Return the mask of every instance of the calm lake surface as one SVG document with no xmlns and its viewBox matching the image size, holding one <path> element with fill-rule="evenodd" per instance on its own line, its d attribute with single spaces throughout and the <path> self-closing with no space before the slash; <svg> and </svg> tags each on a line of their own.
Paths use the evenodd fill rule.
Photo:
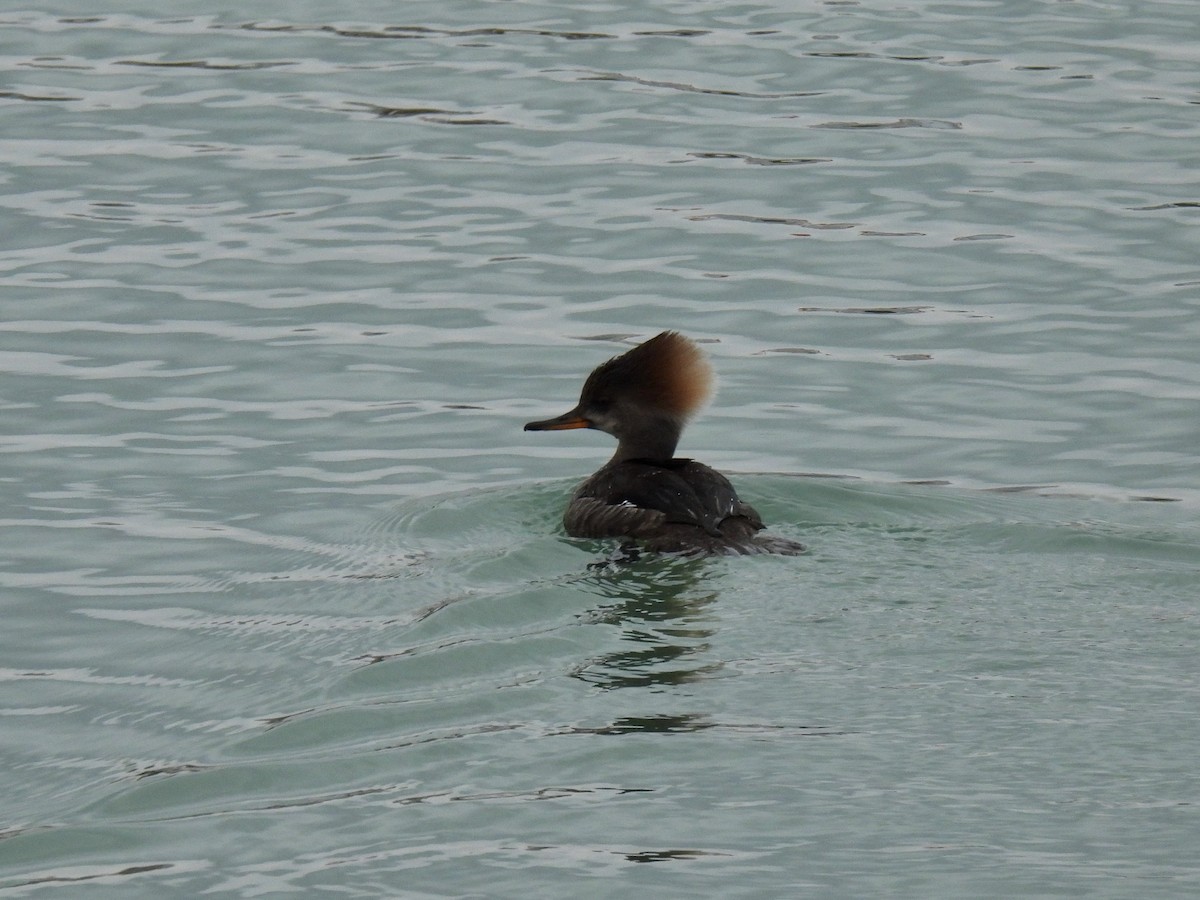
<svg viewBox="0 0 1200 900">
<path fill-rule="evenodd" d="M 0 301 L 0 897 L 157 897 L 1191 897 L 1200 891 L 1200 487 L 1200 12 L 1192 0 L 945 2 L 427 2 L 91 4 L 0 7 Z M 726 471 L 777 532 L 810 545 L 805 557 L 611 560 L 611 546 L 565 539 L 559 518 L 572 486 L 608 458 L 613 442 L 597 432 L 524 434 L 522 423 L 566 411 L 591 367 L 667 327 L 702 341 L 720 377 L 720 393 L 685 435 L 680 451 Z"/>
</svg>

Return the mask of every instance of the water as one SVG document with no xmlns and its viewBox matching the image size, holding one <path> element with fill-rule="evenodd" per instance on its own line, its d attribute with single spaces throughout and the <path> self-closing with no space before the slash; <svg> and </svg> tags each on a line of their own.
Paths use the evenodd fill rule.
<svg viewBox="0 0 1200 900">
<path fill-rule="evenodd" d="M 370 4 L 145 8 L 5 8 L 0 104 L 2 186 L 0 682 L 0 896 L 614 896 L 1190 896 L 1197 888 L 1197 571 L 1196 405 L 1200 396 L 1196 18 L 1191 2 L 1025 2 L 998 4 Z M 704 341 L 722 381 L 718 399 L 685 435 L 682 450 L 726 471 L 778 532 L 811 545 L 807 557 L 606 563 L 608 547 L 564 540 L 558 519 L 571 487 L 612 449 L 603 434 L 523 434 L 521 423 L 568 409 L 591 366 L 668 326 Z"/>
</svg>

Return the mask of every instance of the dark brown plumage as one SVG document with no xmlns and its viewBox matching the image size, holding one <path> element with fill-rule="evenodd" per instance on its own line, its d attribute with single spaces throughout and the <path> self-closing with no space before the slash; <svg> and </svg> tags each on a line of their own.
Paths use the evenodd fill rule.
<svg viewBox="0 0 1200 900">
<path fill-rule="evenodd" d="M 578 405 L 561 416 L 524 425 L 531 431 L 589 428 L 605 431 L 619 440 L 613 459 L 576 488 L 563 519 L 568 535 L 583 538 L 626 538 L 651 551 L 700 554 L 801 553 L 803 544 L 760 533 L 764 526 L 756 510 L 739 499 L 729 480 L 711 468 L 693 460 L 673 457 L 684 424 L 711 395 L 712 369 L 698 345 L 676 332 L 668 331 L 597 367 L 586 379 Z"/>
</svg>

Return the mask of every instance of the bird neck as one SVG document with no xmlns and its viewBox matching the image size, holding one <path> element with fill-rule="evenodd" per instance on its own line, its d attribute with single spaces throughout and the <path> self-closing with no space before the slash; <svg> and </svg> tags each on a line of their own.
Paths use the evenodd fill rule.
<svg viewBox="0 0 1200 900">
<path fill-rule="evenodd" d="M 683 427 L 683 422 L 675 417 L 665 416 L 656 416 L 641 423 L 636 427 L 628 430 L 620 436 L 617 449 L 612 460 L 614 463 L 634 459 L 645 459 L 655 461 L 666 461 L 673 458 Z"/>
</svg>

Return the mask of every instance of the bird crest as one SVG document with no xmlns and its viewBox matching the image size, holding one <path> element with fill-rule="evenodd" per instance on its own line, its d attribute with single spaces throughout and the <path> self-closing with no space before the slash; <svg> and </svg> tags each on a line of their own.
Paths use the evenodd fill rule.
<svg viewBox="0 0 1200 900">
<path fill-rule="evenodd" d="M 703 351 L 695 342 L 674 331 L 666 331 L 598 367 L 589 377 L 583 391 L 584 396 L 599 397 L 617 391 L 635 397 L 643 405 L 656 407 L 673 416 L 683 419 L 688 418 L 701 408 L 711 395 L 714 379 L 712 367 Z"/>
</svg>

